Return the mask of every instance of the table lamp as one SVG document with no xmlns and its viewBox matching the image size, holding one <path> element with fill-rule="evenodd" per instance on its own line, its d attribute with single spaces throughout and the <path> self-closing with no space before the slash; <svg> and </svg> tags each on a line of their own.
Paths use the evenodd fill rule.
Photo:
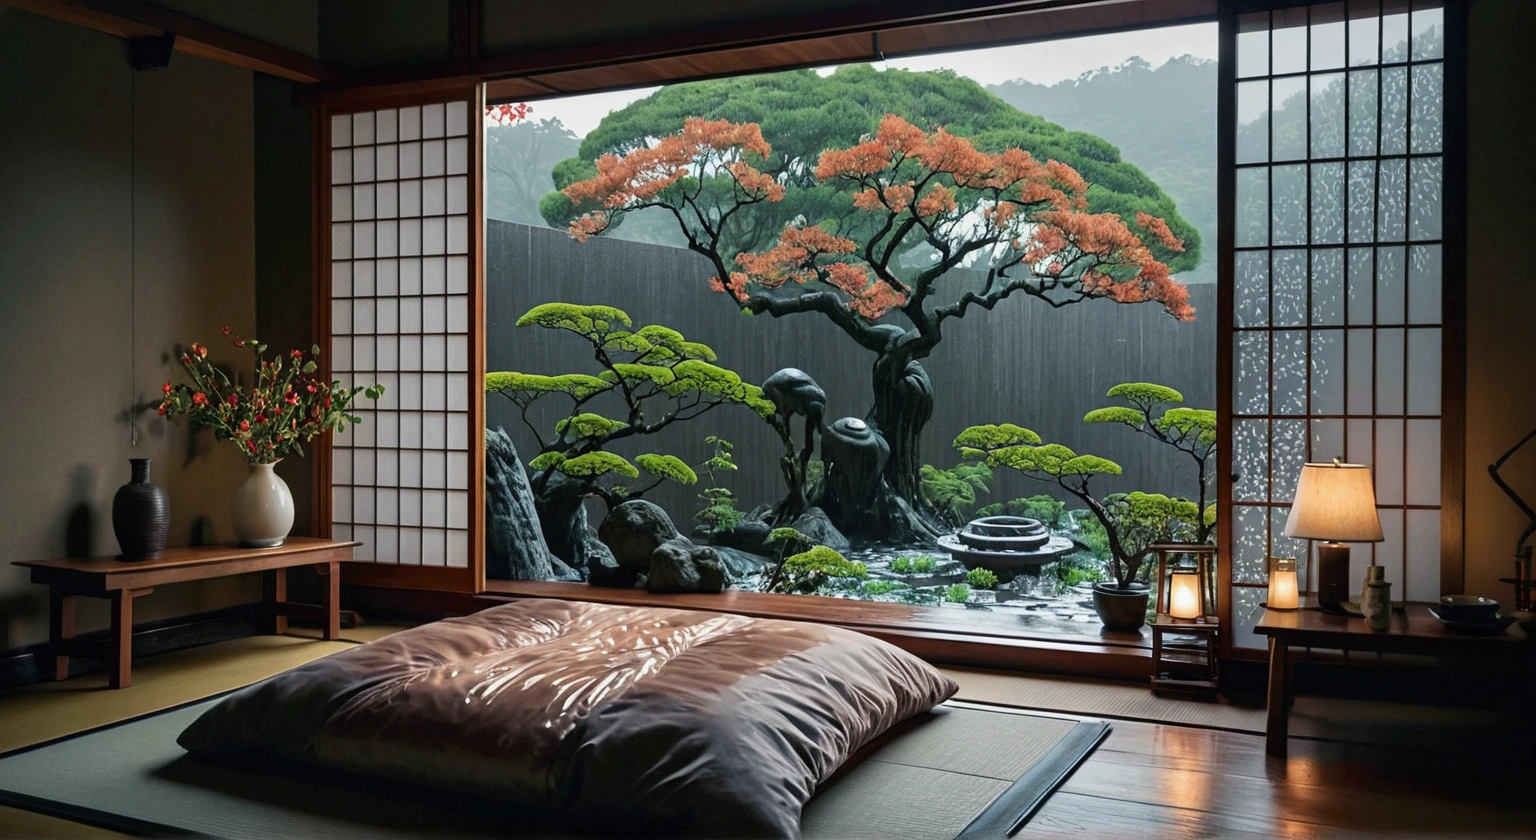
<svg viewBox="0 0 1536 840">
<path fill-rule="evenodd" d="M 1376 507 L 1371 472 L 1365 465 L 1342 463 L 1336 459 L 1331 463 L 1306 463 L 1301 472 L 1294 500 L 1284 530 L 1286 537 L 1317 540 L 1318 602 L 1321 609 L 1332 612 L 1343 612 L 1343 603 L 1349 596 L 1349 542 L 1379 542 L 1385 539 Z"/>
</svg>

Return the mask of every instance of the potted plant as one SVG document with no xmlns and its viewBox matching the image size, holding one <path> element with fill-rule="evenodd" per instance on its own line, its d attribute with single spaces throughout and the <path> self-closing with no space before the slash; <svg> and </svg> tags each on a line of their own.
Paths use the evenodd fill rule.
<svg viewBox="0 0 1536 840">
<path fill-rule="evenodd" d="M 1094 607 L 1107 630 L 1136 631 L 1144 624 L 1151 589 L 1140 574 L 1153 544 L 1188 538 L 1199 509 L 1194 502 L 1152 493 L 1111 494 L 1100 499 L 1090 487 L 1095 475 L 1120 475 L 1123 469 L 1113 461 L 1093 455 L 1080 455 L 1062 444 L 1045 444 L 1036 432 L 1011 424 L 974 426 L 963 431 L 953 442 L 965 458 L 984 460 L 991 467 L 1008 467 L 1038 480 L 1053 482 L 1083 503 L 1104 530 L 1109 556 L 1109 572 L 1113 580 L 1093 584 Z"/>
<path fill-rule="evenodd" d="M 1120 423 L 1188 455 L 1196 465 L 1198 498 L 1195 509 L 1201 513 L 1194 523 L 1192 538 L 1195 543 L 1209 543 L 1215 522 L 1215 502 L 1206 502 L 1216 450 L 1216 416 L 1214 410 L 1182 407 L 1183 395 L 1173 388 L 1152 383 L 1123 383 L 1110 388 L 1106 397 L 1123 399 L 1129 405 L 1104 407 L 1090 412 L 1083 418 L 1086 423 Z"/>
<path fill-rule="evenodd" d="M 194 427 L 212 430 L 216 439 L 233 442 L 249 464 L 249 473 L 234 495 L 233 524 L 238 545 L 250 547 L 273 547 L 283 544 L 293 523 L 293 501 L 286 483 L 273 472 L 276 464 L 287 455 L 303 456 L 303 446 L 324 431 L 342 431 L 362 420 L 351 413 L 353 401 L 360 393 L 375 401 L 385 392 L 381 385 L 345 387 L 339 382 L 326 382 L 316 377 L 318 345 L 307 354 L 297 349 L 269 360 L 264 357 L 268 345 L 238 337 L 226 326 L 222 331 L 236 347 L 250 351 L 255 363 L 252 380 L 245 386 L 209 360 L 207 347 L 195 342 L 178 358 L 192 383 L 164 383 L 159 415 L 168 417 L 187 416 Z"/>
</svg>

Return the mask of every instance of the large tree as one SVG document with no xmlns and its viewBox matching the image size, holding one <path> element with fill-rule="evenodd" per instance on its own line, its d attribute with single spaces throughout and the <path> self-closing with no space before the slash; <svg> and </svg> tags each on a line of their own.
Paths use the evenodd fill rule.
<svg viewBox="0 0 1536 840">
<path fill-rule="evenodd" d="M 814 173 L 822 150 L 852 147 L 877 130 L 885 114 L 897 114 L 927 132 L 942 127 L 990 153 L 1020 147 L 1040 160 L 1057 160 L 1075 169 L 1088 183 L 1088 210 L 1133 219 L 1138 212 L 1162 218 L 1184 246 L 1180 252 L 1149 242 L 1154 255 L 1176 272 L 1188 271 L 1201 261 L 1201 239 L 1195 228 L 1180 215 L 1173 200 L 1141 170 L 1122 159 L 1118 148 L 1095 135 L 1068 129 L 1014 107 L 970 79 L 948 71 L 877 70 L 866 64 L 846 65 L 827 75 L 801 70 L 670 85 L 607 116 L 581 142 L 578 153 L 555 166 L 550 174 L 556 191 L 596 175 L 595 162 L 606 154 L 622 156 L 650 146 L 674 132 L 690 117 L 756 124 L 773 151 L 758 167 L 787 188 L 782 201 L 744 209 L 728 234 L 727 251 L 757 251 L 768 246 L 789 222 L 802 217 L 814 225 L 834 217 L 848 225 L 854 195 L 843 184 L 821 182 Z M 550 225 L 563 229 L 582 212 L 557 191 L 543 197 L 539 210 Z M 624 224 L 645 229 L 640 238 L 683 246 L 667 220 L 642 214 Z"/>
</svg>

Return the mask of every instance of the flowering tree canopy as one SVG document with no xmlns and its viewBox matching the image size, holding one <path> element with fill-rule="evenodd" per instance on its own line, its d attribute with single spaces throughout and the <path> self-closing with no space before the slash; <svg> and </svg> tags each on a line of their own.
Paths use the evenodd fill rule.
<svg viewBox="0 0 1536 840">
<path fill-rule="evenodd" d="M 1155 301 L 1181 321 L 1193 318 L 1187 292 L 1144 242 L 1148 237 L 1175 251 L 1183 248 L 1162 219 L 1139 213 L 1133 227 L 1114 214 L 1086 212 L 1088 185 L 1074 169 L 1055 161 L 1038 161 L 1024 149 L 983 153 L 970 141 L 939 129 L 927 133 L 900 117 L 887 114 L 875 135 L 852 147 L 822 152 L 814 176 L 853 190 L 855 211 L 873 218 L 877 233 L 860 241 L 839 234 L 837 225 L 788 224 L 770 249 L 727 256 L 718 250 L 731 219 L 743 206 L 783 200 L 785 187 L 756 167 L 772 152 L 756 125 L 694 118 L 653 146 L 597 160 L 597 176 L 568 185 L 563 192 L 583 212 L 568 228 L 578 240 L 605 231 L 623 214 L 660 207 L 673 215 L 693 248 L 716 262 L 717 274 L 708 282 L 753 312 L 821 311 L 847 327 L 901 310 L 920 334 L 937 335 L 944 321 L 961 316 L 972 306 L 991 308 L 1010 295 L 1022 292 L 1058 305 L 1101 296 L 1125 303 Z M 987 268 L 984 285 L 943 306 L 929 304 L 936 286 L 953 269 L 974 264 Z M 910 271 L 901 259 L 908 250 L 925 247 L 933 252 L 932 262 Z M 805 289 L 792 298 L 773 293 L 788 283 Z"/>
</svg>

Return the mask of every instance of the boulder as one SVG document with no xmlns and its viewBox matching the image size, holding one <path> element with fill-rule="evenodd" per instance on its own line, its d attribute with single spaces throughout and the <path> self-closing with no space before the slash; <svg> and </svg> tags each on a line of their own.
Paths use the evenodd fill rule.
<svg viewBox="0 0 1536 840">
<path fill-rule="evenodd" d="M 618 565 L 634 567 L 642 572 L 649 564 L 652 553 L 664 542 L 679 537 L 679 533 L 670 518 L 663 509 L 651 502 L 637 499 L 625 502 L 613 508 L 598 528 L 598 536 L 611 552 Z"/>
<path fill-rule="evenodd" d="M 585 568 L 587 580 L 590 585 L 615 588 L 634 588 L 645 570 L 643 566 L 620 566 L 604 543 L 594 537 L 586 544 L 585 555 L 587 563 Z"/>
<path fill-rule="evenodd" d="M 746 552 L 765 553 L 770 550 L 765 542 L 771 530 L 767 522 L 760 519 L 747 517 L 730 529 L 708 534 L 710 543 L 718 547 L 722 546 Z"/>
<path fill-rule="evenodd" d="M 721 545 L 713 545 L 712 547 L 719 556 L 730 579 L 737 580 L 763 571 L 775 562 L 771 557 Z"/>
<path fill-rule="evenodd" d="M 840 552 L 847 552 L 850 548 L 850 542 L 833 524 L 824 511 L 817 507 L 811 507 L 791 525 L 818 544 L 826 546 Z"/>
<path fill-rule="evenodd" d="M 542 532 L 528 478 L 511 439 L 504 430 L 497 428 L 486 431 L 486 573 L 488 578 L 502 580 L 580 580 L 579 574 L 551 553 Z"/>
<path fill-rule="evenodd" d="M 711 547 L 696 545 L 685 537 L 678 536 L 661 542 L 650 555 L 646 589 L 653 593 L 718 593 L 724 588 L 726 577 L 720 555 Z"/>
</svg>

